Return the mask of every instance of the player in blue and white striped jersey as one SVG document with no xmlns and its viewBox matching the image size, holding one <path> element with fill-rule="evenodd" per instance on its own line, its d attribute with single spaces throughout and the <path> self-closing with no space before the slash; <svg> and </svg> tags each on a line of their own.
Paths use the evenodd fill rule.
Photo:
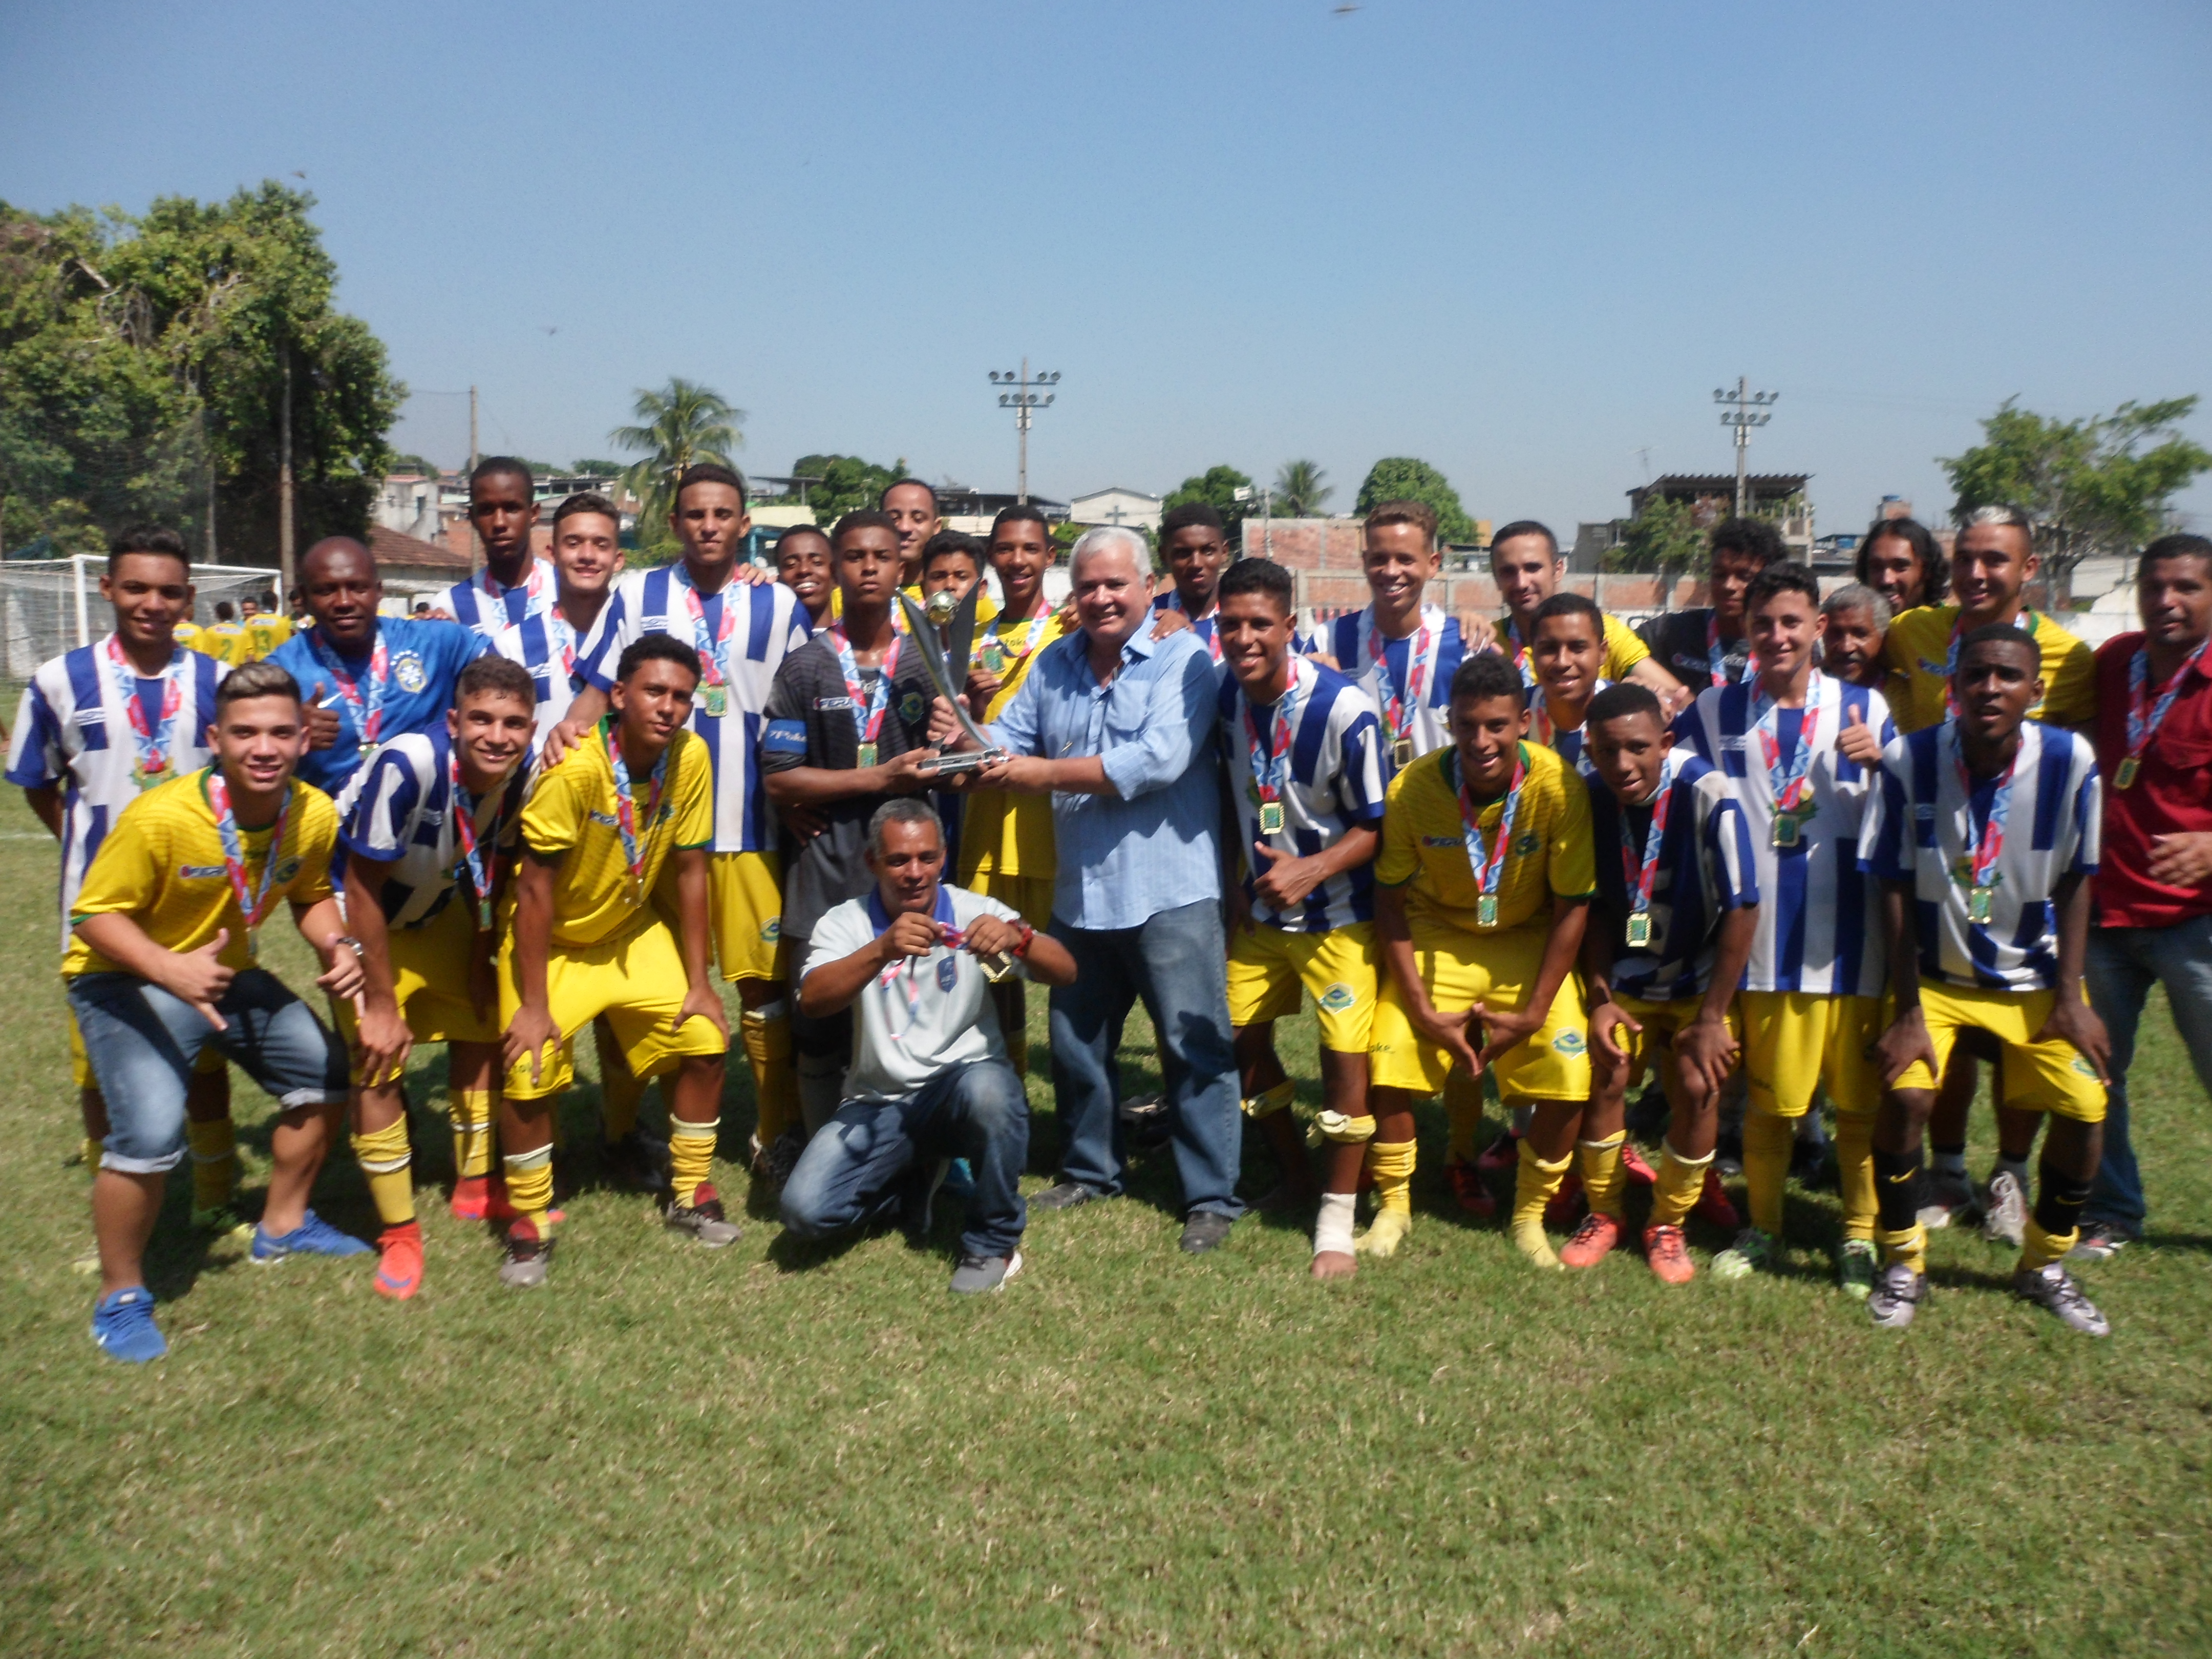
<svg viewBox="0 0 2212 1659">
<path fill-rule="evenodd" d="M 353 1146 L 383 1224 L 376 1291 L 395 1300 L 413 1297 L 422 1279 L 422 1242 L 414 1210 L 403 1073 L 412 1042 L 447 1043 L 456 1185 L 452 1207 L 462 1219 L 496 1216 L 502 1204 L 489 1178 L 494 1092 L 501 1073 L 495 918 L 520 838 L 520 811 L 531 785 L 534 690 L 529 671 L 509 659 L 486 653 L 462 668 L 445 723 L 383 743 L 357 771 L 338 804 L 349 927 L 359 942 L 365 978 L 360 1012 L 342 1003 L 333 1012 L 356 1057 Z"/>
<path fill-rule="evenodd" d="M 791 589 L 736 557 L 750 525 L 742 480 L 729 468 L 704 463 L 687 469 L 678 480 L 671 521 L 684 552 L 676 564 L 626 573 L 619 580 L 580 649 L 577 666 L 580 685 L 568 716 L 547 732 L 543 763 L 549 766 L 605 714 L 622 652 L 644 634 L 666 633 L 696 647 L 703 665 L 688 726 L 706 744 L 714 772 L 714 836 L 709 859 L 712 926 L 720 973 L 736 984 L 745 1010 L 741 1024 L 764 1124 L 798 1122 L 788 1010 L 781 983 L 781 872 L 776 825 L 757 764 L 769 695 L 781 662 L 811 635 L 811 622 Z M 620 1116 L 635 1109 L 626 1094 L 605 1125 L 611 1139 L 629 1133 Z"/>
<path fill-rule="evenodd" d="M 1998 1042 L 2004 1106 L 2051 1115 L 2014 1290 L 2082 1333 L 2102 1336 L 2110 1328 L 2059 1265 L 2078 1236 L 2078 1218 L 2099 1167 L 2109 1039 L 2081 989 L 2093 873 L 2099 860 L 2101 793 L 2093 750 L 2086 738 L 2025 718 L 2045 695 L 2036 640 L 2008 623 L 1975 629 L 1961 641 L 1950 692 L 1958 714 L 1889 744 L 1863 830 L 1862 868 L 1881 879 L 1897 1012 L 1876 1052 L 1887 1085 L 1874 1143 L 1883 1273 L 1868 1304 L 1875 1322 L 1894 1329 L 1909 1324 L 1925 1294 L 1924 1231 L 1919 1221 L 1922 1140 L 1939 1077 L 1962 1029 L 1980 1029 Z"/>
<path fill-rule="evenodd" d="M 580 635 L 564 610 L 560 575 L 553 561 L 532 553 L 532 532 L 538 517 L 532 475 L 526 462 L 509 457 L 489 457 L 481 461 L 470 475 L 470 520 L 484 550 L 485 568 L 442 593 L 441 605 L 454 619 L 483 636 L 498 653 L 528 668 L 536 684 L 538 735 L 542 734 L 567 714 Z"/>
<path fill-rule="evenodd" d="M 1380 974 L 1371 866 L 1385 806 L 1377 718 L 1365 692 L 1344 675 L 1292 653 L 1295 587 L 1290 571 L 1266 559 L 1234 563 L 1220 579 L 1218 623 L 1227 670 L 1218 701 L 1224 781 L 1239 834 L 1224 856 L 1231 916 L 1226 992 L 1245 1112 L 1264 1126 L 1295 1201 L 1313 1194 L 1304 1145 L 1289 1110 L 1295 1091 L 1273 1048 L 1274 1021 L 1297 1012 L 1308 991 L 1318 1007 L 1324 1109 L 1317 1125 L 1333 1150 L 1315 1237 L 1314 1277 L 1349 1277 L 1354 1271 L 1352 1224 L 1358 1179 L 1374 1125 L 1367 1101 L 1368 1049 Z"/>
<path fill-rule="evenodd" d="M 40 665 L 23 696 L 8 758 L 7 781 L 23 788 L 28 805 L 61 844 L 59 900 L 62 947 L 71 943 L 70 914 L 87 869 L 120 812 L 146 788 L 204 766 L 210 757 L 207 732 L 224 663 L 177 643 L 176 629 L 191 613 L 192 592 L 185 543 L 171 530 L 134 529 L 114 541 L 100 591 L 113 607 L 113 629 L 92 645 L 76 647 Z M 188 1133 L 194 1164 L 194 1219 L 201 1224 L 229 1230 L 236 1169 L 226 1063 L 210 1045 L 188 1090 Z M 86 1133 L 84 1156 L 88 1173 L 98 1169 L 107 1115 L 72 1016 L 70 1046 Z"/>
<path fill-rule="evenodd" d="M 1743 1128 L 1743 1161 L 1750 1213 L 1748 1225 L 1713 1265 L 1717 1276 L 1731 1279 L 1768 1266 L 1782 1237 L 1784 1196 L 1795 1140 L 1823 1085 L 1838 1114 L 1836 1144 L 1845 1234 L 1837 1266 L 1845 1291 L 1863 1297 L 1875 1280 L 1872 1132 L 1881 1088 L 1869 1055 L 1883 1028 L 1887 974 L 1877 882 L 1859 871 L 1861 821 L 1882 748 L 1896 733 L 1881 693 L 1822 673 L 1813 660 L 1828 624 L 1813 571 L 1800 563 L 1772 564 L 1753 579 L 1745 603 L 1756 677 L 1705 690 L 1677 724 L 1678 734 L 1705 760 L 1724 770 L 1747 823 L 1762 900 L 1754 944 L 1739 999 L 1749 1100 Z"/>
<path fill-rule="evenodd" d="M 1154 612 L 1176 612 L 1185 617 L 1218 666 L 1224 662 L 1224 645 L 1219 635 L 1218 582 L 1232 556 L 1219 514 L 1210 505 L 1197 501 L 1170 508 L 1161 520 L 1158 545 L 1172 580 L 1170 586 L 1153 599 Z"/>
</svg>

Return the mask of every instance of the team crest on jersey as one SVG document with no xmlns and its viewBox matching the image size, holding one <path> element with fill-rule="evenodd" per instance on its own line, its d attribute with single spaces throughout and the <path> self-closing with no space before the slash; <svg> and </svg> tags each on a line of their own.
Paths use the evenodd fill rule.
<svg viewBox="0 0 2212 1659">
<path fill-rule="evenodd" d="M 772 944 L 781 942 L 781 920 L 779 916 L 769 920 L 761 928 L 759 936 L 763 942 Z"/>
<path fill-rule="evenodd" d="M 917 691 L 909 690 L 901 699 L 899 708 L 902 721 L 910 726 L 917 725 L 922 718 L 926 707 L 923 696 Z"/>
<path fill-rule="evenodd" d="M 1358 1000 L 1358 994 L 1346 983 L 1337 981 L 1327 987 L 1319 1000 L 1320 1007 L 1330 1012 L 1341 1012 L 1353 1006 Z"/>
<path fill-rule="evenodd" d="M 2072 1068 L 2079 1073 L 2094 1079 L 2097 1079 L 2098 1075 L 2095 1066 L 2084 1057 L 2077 1054 L 2071 1062 Z"/>
<path fill-rule="evenodd" d="M 422 691 L 427 684 L 428 674 L 422 659 L 418 653 L 408 649 L 400 653 L 393 661 L 392 671 L 394 680 L 402 690 L 411 694 Z"/>
<path fill-rule="evenodd" d="M 1586 1043 L 1583 1033 L 1578 1030 L 1568 1029 L 1561 1031 L 1555 1036 L 1553 1045 L 1556 1052 L 1566 1056 L 1577 1056 L 1585 1052 Z"/>
<path fill-rule="evenodd" d="M 957 975 L 957 957 L 949 954 L 939 962 L 937 971 L 937 978 L 941 991 L 950 993 L 954 988 Z"/>
<path fill-rule="evenodd" d="M 301 860 L 296 857 L 279 861 L 273 872 L 272 880 L 278 884 L 289 884 L 298 876 L 301 867 Z"/>
<path fill-rule="evenodd" d="M 1526 857 L 1536 852 L 1540 844 L 1539 837 L 1531 832 L 1521 837 L 1515 842 L 1514 850 L 1516 855 Z"/>
</svg>

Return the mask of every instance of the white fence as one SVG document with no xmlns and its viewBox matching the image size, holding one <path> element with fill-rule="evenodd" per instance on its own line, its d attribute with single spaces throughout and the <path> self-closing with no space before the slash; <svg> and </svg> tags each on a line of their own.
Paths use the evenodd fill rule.
<svg viewBox="0 0 2212 1659">
<path fill-rule="evenodd" d="M 98 587 L 107 562 L 105 556 L 80 556 L 61 560 L 0 562 L 0 672 L 9 680 L 27 681 L 41 663 L 76 646 L 88 644 L 109 630 L 110 615 Z M 279 574 L 272 568 L 203 564 L 191 568 L 195 591 L 194 621 L 204 625 L 215 620 L 214 604 L 229 600 L 236 617 L 241 599 L 276 591 Z"/>
</svg>

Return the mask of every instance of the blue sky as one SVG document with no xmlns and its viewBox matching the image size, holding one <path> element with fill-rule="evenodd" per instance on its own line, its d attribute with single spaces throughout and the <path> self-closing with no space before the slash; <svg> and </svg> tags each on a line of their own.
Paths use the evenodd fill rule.
<svg viewBox="0 0 2212 1659">
<path fill-rule="evenodd" d="M 1939 467 L 2004 396 L 2068 416 L 2211 388 L 2212 11 L 2188 3 L 1484 4 L 1376 0 L 1340 16 L 1328 2 L 600 6 L 131 5 L 16 0 L 1 44 L 0 196 L 29 209 L 210 195 L 301 169 L 343 276 L 342 302 L 375 327 L 414 392 L 397 440 L 449 464 L 466 453 L 465 386 L 482 387 L 484 444 L 558 460 L 603 453 L 636 387 L 686 374 L 750 410 L 743 464 L 776 473 L 811 450 L 906 459 L 925 476 L 1010 489 L 1014 435 L 985 374 L 1029 356 L 1066 377 L 1032 441 L 1032 488 L 1058 497 L 1115 483 L 1159 491 L 1218 460 L 1260 474 L 1304 455 L 1328 469 L 1343 509 L 1376 457 L 1413 453 L 1443 468 L 1478 517 L 1609 517 L 1645 472 L 1733 465 L 1711 392 L 1741 373 L 1783 395 L 1753 452 L 1754 470 L 1808 470 L 1823 529 L 1857 528 L 1885 491 L 1945 506 Z M 2212 488 L 2184 503 L 2212 520 Z"/>
</svg>

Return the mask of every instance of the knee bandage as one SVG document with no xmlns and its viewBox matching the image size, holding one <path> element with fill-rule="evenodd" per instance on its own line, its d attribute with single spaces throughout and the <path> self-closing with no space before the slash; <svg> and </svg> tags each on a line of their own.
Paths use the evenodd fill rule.
<svg viewBox="0 0 2212 1659">
<path fill-rule="evenodd" d="M 1242 1099 L 1240 1103 L 1244 1115 L 1256 1121 L 1273 1115 L 1290 1108 L 1295 1097 L 1295 1085 L 1286 1079 L 1278 1084 L 1261 1092 L 1258 1096 Z"/>
<path fill-rule="evenodd" d="M 1361 1144 L 1370 1141 L 1376 1132 L 1376 1121 L 1371 1115 L 1352 1116 L 1332 1110 L 1325 1109 L 1317 1115 L 1308 1128 L 1305 1139 L 1309 1146 L 1317 1147 L 1327 1142 L 1342 1145 Z"/>
</svg>

